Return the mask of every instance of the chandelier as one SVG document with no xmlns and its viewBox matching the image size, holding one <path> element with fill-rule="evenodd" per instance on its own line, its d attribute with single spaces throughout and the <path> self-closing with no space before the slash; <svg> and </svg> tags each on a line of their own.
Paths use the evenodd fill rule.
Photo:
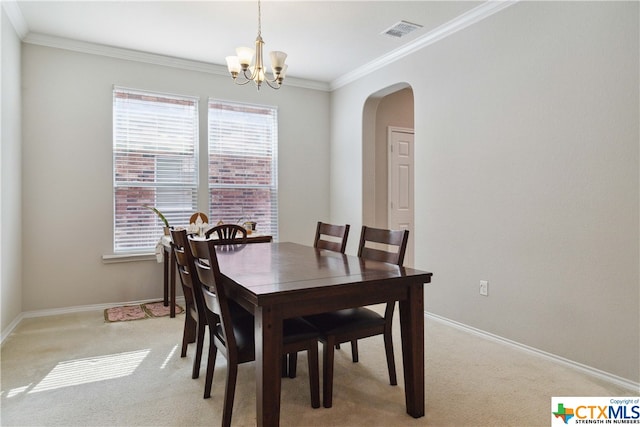
<svg viewBox="0 0 640 427">
<path fill-rule="evenodd" d="M 272 69 L 272 78 L 268 75 L 263 62 L 263 48 L 264 42 L 261 36 L 261 9 L 260 0 L 258 0 L 258 32 L 255 44 L 255 50 L 248 47 L 240 47 L 236 49 L 237 56 L 227 56 L 226 59 L 229 71 L 235 83 L 239 85 L 244 85 L 252 81 L 256 84 L 258 91 L 264 81 L 268 86 L 276 90 L 280 88 L 284 79 L 287 68 L 285 62 L 287 55 L 285 52 L 277 51 L 270 52 L 271 65 Z M 255 53 L 255 64 L 251 64 Z M 237 78 L 240 74 L 241 79 Z"/>
</svg>

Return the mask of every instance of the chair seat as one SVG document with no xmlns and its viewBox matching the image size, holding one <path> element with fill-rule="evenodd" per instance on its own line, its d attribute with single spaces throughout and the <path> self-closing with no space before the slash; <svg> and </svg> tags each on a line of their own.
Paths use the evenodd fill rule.
<svg viewBox="0 0 640 427">
<path fill-rule="evenodd" d="M 317 339 L 319 335 L 319 331 L 312 325 L 299 318 L 294 318 L 292 319 L 286 319 L 283 323 L 283 344 L 287 344 L 298 341 L 302 341 L 312 339 Z"/>
<path fill-rule="evenodd" d="M 232 311 L 233 320 L 232 324 L 238 352 L 239 359 L 243 361 L 250 361 L 255 359 L 254 318 L 252 315 L 240 307 L 241 310 L 245 311 L 248 315 Z M 310 324 L 299 318 L 287 319 L 283 322 L 283 344 L 287 344 L 307 340 L 317 339 L 319 335 L 318 330 Z M 218 337 L 222 337 L 222 327 L 219 323 L 216 328 Z"/>
<path fill-rule="evenodd" d="M 378 326 L 382 326 L 386 323 L 384 317 L 372 310 L 362 307 L 347 309 L 307 316 L 304 319 L 316 328 L 324 335 L 339 335 L 354 330 L 358 330 Z"/>
<path fill-rule="evenodd" d="M 233 319 L 233 331 L 236 342 L 239 362 L 242 363 L 254 360 L 255 356 L 254 324 L 254 320 L 253 316 L 242 316 Z M 216 334 L 219 339 L 222 339 L 223 333 L 223 327 L 221 323 L 216 324 Z"/>
<path fill-rule="evenodd" d="M 248 311 L 234 301 L 230 300 L 228 305 L 231 313 L 232 318 L 249 317 L 253 320 L 253 314 Z"/>
<path fill-rule="evenodd" d="M 233 300 L 229 300 L 228 304 L 231 315 L 234 319 L 242 317 L 251 317 L 253 320 L 253 315 Z M 216 298 L 217 300 L 217 297 L 213 297 Z"/>
</svg>

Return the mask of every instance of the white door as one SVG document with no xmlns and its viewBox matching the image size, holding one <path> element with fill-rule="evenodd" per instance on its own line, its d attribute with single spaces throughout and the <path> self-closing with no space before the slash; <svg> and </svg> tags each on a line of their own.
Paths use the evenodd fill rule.
<svg viewBox="0 0 640 427">
<path fill-rule="evenodd" d="M 389 127 L 388 134 L 389 157 L 388 192 L 389 205 L 388 218 L 390 229 L 408 229 L 410 233 L 405 257 L 404 265 L 412 267 L 414 263 L 414 149 L 414 133 L 413 129 Z"/>
</svg>

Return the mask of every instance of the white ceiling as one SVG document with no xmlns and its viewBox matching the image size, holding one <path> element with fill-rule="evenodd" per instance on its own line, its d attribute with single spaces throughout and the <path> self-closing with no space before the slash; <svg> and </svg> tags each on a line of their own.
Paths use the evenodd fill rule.
<svg viewBox="0 0 640 427">
<path fill-rule="evenodd" d="M 46 35 L 214 64 L 225 65 L 225 56 L 234 54 L 237 46 L 253 46 L 257 32 L 258 1 L 31 1 L 17 0 L 15 4 L 12 22 L 22 19 L 24 39 Z M 262 0 L 262 36 L 265 42 L 265 54 L 272 49 L 288 52 L 288 77 L 324 82 L 330 82 L 423 37 L 484 3 L 476 1 L 294 1 Z M 380 34 L 401 19 L 424 26 L 401 40 Z"/>
</svg>

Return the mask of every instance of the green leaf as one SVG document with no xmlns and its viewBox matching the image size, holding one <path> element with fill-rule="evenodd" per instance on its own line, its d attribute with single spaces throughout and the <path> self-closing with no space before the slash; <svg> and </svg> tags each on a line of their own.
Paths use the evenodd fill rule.
<svg viewBox="0 0 640 427">
<path fill-rule="evenodd" d="M 156 208 L 152 206 L 146 205 L 144 205 L 142 206 L 153 211 L 160 219 L 164 224 L 167 227 L 169 227 L 169 225 L 168 221 L 162 213 Z"/>
</svg>

